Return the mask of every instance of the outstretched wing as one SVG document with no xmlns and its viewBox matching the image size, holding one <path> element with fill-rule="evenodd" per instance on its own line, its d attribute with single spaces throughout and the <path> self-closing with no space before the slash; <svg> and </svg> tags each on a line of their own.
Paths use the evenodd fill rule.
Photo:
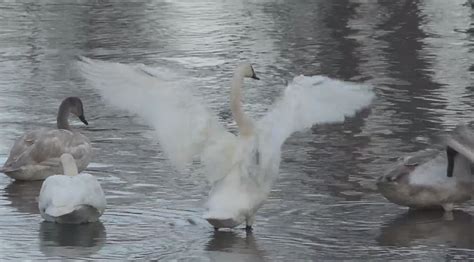
<svg viewBox="0 0 474 262">
<path fill-rule="evenodd" d="M 280 148 L 287 138 L 293 133 L 310 127 L 316 124 L 342 122 L 346 117 L 353 116 L 356 112 L 369 105 L 375 96 L 371 89 L 368 86 L 336 80 L 322 76 L 314 76 L 310 77 L 302 76 L 297 76 L 293 80 L 287 87 L 281 99 L 270 112 L 259 121 L 260 138 L 265 144 L 262 148 L 266 148 L 272 152 L 279 152 Z"/>
<path fill-rule="evenodd" d="M 229 148 L 233 147 L 236 139 L 234 135 L 226 131 L 213 114 L 194 97 L 188 89 L 180 85 L 175 81 L 167 79 L 166 75 L 159 75 L 159 73 L 151 73 L 143 66 L 136 66 L 100 61 L 81 57 L 78 63 L 80 69 L 85 77 L 93 87 L 99 91 L 105 101 L 117 107 L 138 115 L 156 130 L 156 135 L 163 150 L 171 160 L 176 167 L 181 168 L 192 161 L 193 157 L 198 156 L 211 173 L 207 174 L 213 182 L 213 176 L 220 176 L 226 166 L 222 161 L 228 161 L 226 157 L 230 154 Z"/>
</svg>

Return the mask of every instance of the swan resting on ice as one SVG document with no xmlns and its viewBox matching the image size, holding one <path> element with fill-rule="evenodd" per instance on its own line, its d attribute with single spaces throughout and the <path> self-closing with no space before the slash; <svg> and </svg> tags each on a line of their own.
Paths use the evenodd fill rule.
<svg viewBox="0 0 474 262">
<path fill-rule="evenodd" d="M 62 102 L 59 108 L 57 118 L 57 129 L 40 129 L 29 132 L 19 138 L 14 144 L 11 150 L 8 158 L 4 165 L 0 170 L 3 173 L 16 180 L 42 180 L 51 175 L 58 174 L 62 171 L 59 158 L 64 153 L 68 153 L 72 154 L 80 171 L 84 170 L 88 165 L 90 161 L 92 153 L 92 148 L 88 138 L 77 131 L 71 129 L 68 120 L 70 114 L 76 115 L 85 125 L 89 125 L 85 118 L 82 101 L 77 97 L 67 97 Z"/>
<path fill-rule="evenodd" d="M 207 210 L 203 217 L 216 228 L 233 228 L 245 222 L 247 229 L 251 229 L 255 219 L 255 213 L 266 199 L 279 172 L 281 146 L 292 133 L 309 128 L 314 124 L 342 122 L 347 116 L 352 116 L 359 110 L 369 105 L 374 97 L 372 90 L 366 86 L 334 80 L 321 76 L 308 77 L 302 76 L 296 77 L 286 89 L 284 95 L 266 115 L 257 122 L 244 112 L 241 101 L 244 78 L 258 79 L 252 66 L 247 63 L 238 66 L 235 70 L 231 83 L 230 106 L 233 117 L 238 127 L 238 134 L 235 135 L 226 130 L 213 114 L 208 111 L 189 90 L 172 81 L 166 80 L 166 76 L 151 72 L 145 67 L 105 62 L 81 57 L 78 63 L 84 76 L 94 88 L 98 90 L 106 102 L 139 115 L 156 130 L 156 136 L 163 150 L 177 168 L 182 168 L 198 157 L 212 187 L 207 202 Z"/>
<path fill-rule="evenodd" d="M 441 207 L 448 212 L 452 211 L 455 203 L 461 203 L 471 199 L 473 185 L 473 181 L 471 173 L 471 163 L 474 162 L 474 132 L 466 126 L 460 125 L 454 129 L 450 135 L 443 137 L 443 142 L 445 150 L 440 150 L 432 149 L 420 151 L 413 155 L 405 158 L 397 164 L 377 180 L 377 186 L 382 195 L 390 201 L 399 205 L 406 206 L 417 209 Z"/>
<path fill-rule="evenodd" d="M 42 216 L 46 221 L 67 224 L 79 224 L 97 221 L 104 211 L 106 206 L 106 201 L 105 196 L 99 183 L 95 177 L 89 174 L 83 173 L 79 174 L 73 156 L 70 154 L 66 153 L 61 155 L 60 159 L 63 170 L 63 175 L 54 175 L 49 177 L 43 182 L 40 193 L 38 206 Z"/>
</svg>

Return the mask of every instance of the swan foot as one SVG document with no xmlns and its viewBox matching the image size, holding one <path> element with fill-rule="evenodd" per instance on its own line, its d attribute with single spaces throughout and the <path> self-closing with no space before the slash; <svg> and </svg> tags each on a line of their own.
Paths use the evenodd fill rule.
<svg viewBox="0 0 474 262">
<path fill-rule="evenodd" d="M 247 225 L 245 228 L 245 231 L 248 232 L 252 232 L 253 231 L 253 227 L 251 225 Z"/>
<path fill-rule="evenodd" d="M 251 229 L 254 222 L 255 222 L 255 218 L 252 214 L 252 216 L 246 217 L 246 229 L 249 228 Z"/>
</svg>

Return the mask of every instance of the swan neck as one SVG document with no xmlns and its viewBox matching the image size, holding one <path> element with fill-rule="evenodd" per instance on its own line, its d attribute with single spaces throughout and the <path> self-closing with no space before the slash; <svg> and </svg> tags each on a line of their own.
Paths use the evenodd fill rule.
<svg viewBox="0 0 474 262">
<path fill-rule="evenodd" d="M 65 101 L 63 101 L 60 106 L 58 111 L 57 120 L 57 128 L 60 129 L 65 129 L 70 130 L 70 128 L 68 120 L 70 112 L 70 108 L 68 103 Z"/>
<path fill-rule="evenodd" d="M 247 116 L 243 110 L 241 101 L 242 97 L 242 92 L 243 80 L 244 78 L 240 72 L 241 71 L 236 71 L 234 74 L 231 85 L 231 97 L 230 95 L 231 103 L 231 109 L 232 115 L 239 129 L 239 133 L 242 135 L 251 135 L 253 132 L 253 125 L 251 119 Z"/>
<path fill-rule="evenodd" d="M 64 175 L 71 176 L 79 175 L 78 174 L 78 170 L 75 162 L 74 160 L 71 162 L 66 162 L 64 161 L 62 162 L 63 170 Z"/>
</svg>

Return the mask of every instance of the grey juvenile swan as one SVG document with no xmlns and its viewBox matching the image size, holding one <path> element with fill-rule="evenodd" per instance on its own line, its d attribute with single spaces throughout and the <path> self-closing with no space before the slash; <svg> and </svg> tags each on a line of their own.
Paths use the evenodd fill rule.
<svg viewBox="0 0 474 262">
<path fill-rule="evenodd" d="M 471 164 L 474 160 L 474 132 L 466 126 L 459 126 L 454 129 L 451 134 L 443 137 L 444 150 L 440 150 L 432 149 L 421 151 L 411 156 L 407 157 L 398 163 L 384 175 L 379 178 L 377 182 L 377 186 L 382 195 L 392 202 L 400 205 L 418 209 L 438 207 L 442 207 L 446 211 L 452 211 L 454 204 L 464 202 L 471 199 L 473 181 L 471 173 Z"/>
<path fill-rule="evenodd" d="M 92 152 L 92 148 L 88 138 L 77 131 L 71 129 L 68 120 L 70 114 L 76 115 L 84 124 L 89 125 L 85 118 L 82 101 L 77 97 L 68 97 L 61 102 L 57 117 L 57 129 L 41 129 L 29 132 L 19 138 L 14 144 L 11 150 L 8 158 L 4 165 L 0 170 L 3 173 L 14 179 L 21 180 L 42 180 L 49 176 L 62 173 L 62 169 L 60 166 L 60 156 L 64 153 L 70 153 L 74 158 L 79 171 L 85 170 L 90 161 Z"/>
</svg>

